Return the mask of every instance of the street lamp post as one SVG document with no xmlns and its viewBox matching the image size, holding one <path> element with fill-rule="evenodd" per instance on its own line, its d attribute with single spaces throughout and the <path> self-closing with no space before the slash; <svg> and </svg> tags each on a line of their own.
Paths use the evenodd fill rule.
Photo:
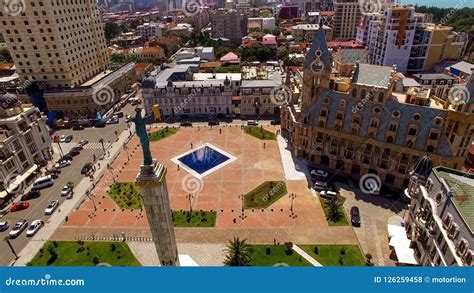
<svg viewBox="0 0 474 293">
<path fill-rule="evenodd" d="M 296 198 L 296 194 L 292 193 L 289 195 L 290 201 L 290 212 L 291 210 L 290 218 L 291 216 L 294 220 L 297 216 L 294 212 L 294 199 Z"/>
</svg>

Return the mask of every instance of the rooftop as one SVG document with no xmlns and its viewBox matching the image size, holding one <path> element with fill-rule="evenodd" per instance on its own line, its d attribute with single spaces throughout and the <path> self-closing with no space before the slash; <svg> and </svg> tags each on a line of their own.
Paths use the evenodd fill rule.
<svg viewBox="0 0 474 293">
<path fill-rule="evenodd" d="M 393 68 L 391 67 L 382 66 L 366 64 L 361 63 L 356 70 L 353 79 L 353 83 L 360 85 L 372 86 L 382 88 L 388 88 L 391 78 Z"/>
<path fill-rule="evenodd" d="M 456 170 L 450 169 L 443 167 L 438 167 L 434 169 L 436 174 L 439 178 L 443 178 L 447 183 L 451 189 L 453 193 L 451 200 L 456 208 L 467 224 L 472 232 L 474 229 L 474 198 L 473 200 L 474 192 L 474 175 L 466 173 Z"/>
<path fill-rule="evenodd" d="M 470 63 L 462 61 L 462 62 L 457 63 L 451 66 L 452 69 L 458 70 L 464 73 L 471 74 L 471 70 L 474 69 L 474 65 Z"/>
<path fill-rule="evenodd" d="M 452 76 L 446 74 L 440 73 L 432 73 L 430 74 L 413 74 L 413 76 L 419 79 L 424 80 L 445 79 L 456 80 L 456 78 Z"/>
</svg>

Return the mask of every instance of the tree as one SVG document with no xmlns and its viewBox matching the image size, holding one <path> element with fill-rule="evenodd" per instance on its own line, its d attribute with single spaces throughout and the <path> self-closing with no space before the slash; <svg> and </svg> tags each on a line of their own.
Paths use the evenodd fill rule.
<svg viewBox="0 0 474 293">
<path fill-rule="evenodd" d="M 226 254 L 226 258 L 224 262 L 225 266 L 248 266 L 251 260 L 251 255 L 252 249 L 250 245 L 246 243 L 246 239 L 242 240 L 238 238 L 234 237 L 233 241 L 230 241 L 225 250 Z"/>
<path fill-rule="evenodd" d="M 11 63 L 13 62 L 11 56 L 11 55 L 8 49 L 6 48 L 1 48 L 0 51 L 0 62 L 5 63 Z"/>
<path fill-rule="evenodd" d="M 327 212 L 326 216 L 328 221 L 336 222 L 340 220 L 343 216 L 342 211 L 342 204 L 335 199 L 331 199 L 331 200 L 324 202 L 324 206 Z"/>
<path fill-rule="evenodd" d="M 278 28 L 276 28 L 272 30 L 272 34 L 276 36 L 279 36 L 281 34 L 281 30 Z"/>
<path fill-rule="evenodd" d="M 113 22 L 106 22 L 105 25 L 104 31 L 105 37 L 107 41 L 108 42 L 120 34 L 120 26 Z"/>
</svg>

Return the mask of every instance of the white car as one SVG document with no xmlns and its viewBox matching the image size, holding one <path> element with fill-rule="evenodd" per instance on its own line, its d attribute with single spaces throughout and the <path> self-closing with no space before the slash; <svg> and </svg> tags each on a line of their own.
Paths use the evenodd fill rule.
<svg viewBox="0 0 474 293">
<path fill-rule="evenodd" d="M 79 144 L 79 145 L 84 146 L 88 144 L 89 142 L 90 141 L 84 139 L 80 141 Z"/>
<path fill-rule="evenodd" d="M 65 185 L 64 185 L 61 191 L 61 196 L 65 196 L 69 195 L 72 191 L 72 190 L 71 186 Z"/>
<path fill-rule="evenodd" d="M 22 232 L 23 230 L 27 228 L 28 224 L 28 223 L 25 219 L 21 219 L 23 220 L 18 221 L 9 233 L 9 238 L 15 238 L 19 236 Z"/>
<path fill-rule="evenodd" d="M 310 174 L 312 180 L 316 180 L 326 178 L 328 177 L 328 173 L 326 171 L 318 169 L 315 169 L 311 171 Z"/>
<path fill-rule="evenodd" d="M 44 214 L 47 215 L 51 215 L 55 210 L 58 206 L 59 205 L 59 201 L 58 200 L 54 200 L 52 201 L 51 201 L 45 210 Z"/>
<path fill-rule="evenodd" d="M 317 191 L 321 191 L 329 189 L 329 186 L 327 182 L 323 181 L 316 181 L 313 186 L 313 188 Z"/>
<path fill-rule="evenodd" d="M 29 227 L 26 232 L 26 236 L 29 237 L 34 236 L 44 224 L 45 223 L 41 220 L 34 220 Z"/>
<path fill-rule="evenodd" d="M 258 126 L 258 121 L 256 120 L 248 120 L 247 125 L 252 126 Z"/>
<path fill-rule="evenodd" d="M 321 191 L 319 195 L 321 196 L 319 197 L 325 198 L 330 200 L 333 199 L 337 199 L 337 195 L 338 195 L 336 192 L 327 190 L 322 190 L 324 191 Z"/>
<path fill-rule="evenodd" d="M 63 160 L 59 161 L 58 163 L 56 163 L 54 167 L 57 168 L 63 168 L 67 166 L 71 165 L 72 162 L 69 160 Z"/>
<path fill-rule="evenodd" d="M 114 115 L 114 116 L 107 121 L 106 124 L 117 124 L 119 123 L 119 119 L 118 117 Z"/>
</svg>

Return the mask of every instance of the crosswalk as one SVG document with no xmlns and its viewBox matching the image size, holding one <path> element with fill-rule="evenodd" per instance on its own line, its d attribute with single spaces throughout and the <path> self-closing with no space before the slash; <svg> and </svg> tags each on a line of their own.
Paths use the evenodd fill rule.
<svg viewBox="0 0 474 293">
<path fill-rule="evenodd" d="M 102 149 L 102 143 L 98 142 L 91 142 L 93 143 L 89 143 L 82 148 L 86 149 Z M 104 148 L 107 149 L 111 146 L 111 143 L 105 142 L 104 143 Z"/>
</svg>

